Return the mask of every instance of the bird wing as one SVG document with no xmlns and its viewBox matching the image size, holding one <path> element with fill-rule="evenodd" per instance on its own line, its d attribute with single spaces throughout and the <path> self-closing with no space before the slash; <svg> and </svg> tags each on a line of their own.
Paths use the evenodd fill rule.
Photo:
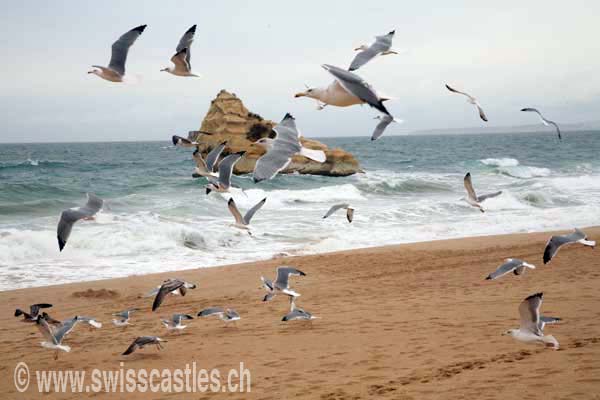
<svg viewBox="0 0 600 400">
<path fill-rule="evenodd" d="M 295 268 L 283 266 L 277 267 L 277 275 L 275 283 L 275 286 L 281 289 L 288 289 L 288 284 L 289 276 L 292 275 L 301 276 L 305 276 L 305 273 Z"/>
<path fill-rule="evenodd" d="M 470 199 L 476 202 L 478 198 L 472 184 L 471 176 L 470 172 L 465 175 L 464 180 L 464 186 Z"/>
<path fill-rule="evenodd" d="M 124 34 L 116 41 L 112 44 L 112 53 L 108 68 L 116 72 L 121 75 L 125 75 L 125 65 L 129 49 L 137 39 L 143 32 L 147 25 L 142 25 L 132 29 Z"/>
<path fill-rule="evenodd" d="M 218 172 L 219 172 L 219 176 L 218 180 L 220 184 L 226 188 L 231 187 L 231 179 L 233 168 L 235 164 L 242 156 L 246 152 L 242 151 L 237 153 L 231 154 L 226 157 L 220 162 Z"/>
<path fill-rule="evenodd" d="M 345 208 L 348 208 L 349 204 L 345 203 L 339 203 L 341 204 L 336 204 L 332 206 L 331 207 L 323 217 L 323 219 L 327 218 L 337 211 L 337 210 Z"/>
<path fill-rule="evenodd" d="M 128 355 L 132 353 L 138 349 L 139 348 L 138 341 L 138 340 L 142 338 L 139 337 L 135 339 L 130 345 L 122 354 L 123 355 Z"/>
<path fill-rule="evenodd" d="M 586 238 L 586 235 L 580 230 L 576 229 L 573 233 L 566 235 L 560 235 L 552 236 L 548 242 L 545 248 L 543 258 L 544 264 L 547 264 L 556 254 L 562 245 L 573 243 Z"/>
<path fill-rule="evenodd" d="M 52 307 L 52 304 L 42 303 L 37 303 L 39 304 L 34 304 L 30 306 L 30 313 L 32 317 L 36 317 L 39 313 L 39 310 L 44 308 L 48 308 Z"/>
<path fill-rule="evenodd" d="M 59 344 L 59 343 L 54 335 L 53 331 L 49 324 L 48 323 L 45 318 L 38 318 L 36 321 L 36 325 L 41 333 L 48 341 L 54 344 Z"/>
<path fill-rule="evenodd" d="M 388 125 L 392 123 L 395 119 L 389 115 L 383 115 L 380 121 L 376 126 L 375 130 L 372 134 L 371 139 L 373 141 L 378 139 L 384 132 Z"/>
<path fill-rule="evenodd" d="M 187 48 L 183 48 L 175 53 L 171 58 L 171 62 L 175 65 L 175 69 L 177 70 L 186 71 L 190 71 L 191 67 L 188 63 L 187 58 L 189 51 Z"/>
<path fill-rule="evenodd" d="M 467 93 L 465 92 L 463 92 L 453 88 L 446 84 L 447 85 L 445 85 L 448 90 L 455 93 L 463 95 L 470 99 L 470 100 L 475 101 L 475 98 Z"/>
<path fill-rule="evenodd" d="M 200 311 L 197 315 L 200 317 L 204 317 L 217 314 L 218 315 L 222 315 L 224 312 L 223 308 L 219 307 L 211 307 Z"/>
<path fill-rule="evenodd" d="M 254 182 L 259 182 L 263 180 L 271 179 L 287 166 L 290 162 L 293 155 L 300 152 L 302 148 L 299 140 L 300 134 L 296 126 L 294 117 L 287 113 L 280 123 L 273 128 L 277 135 L 273 142 L 273 144 L 262 157 L 257 160 L 253 173 Z"/>
<path fill-rule="evenodd" d="M 477 109 L 480 117 L 483 121 L 487 122 L 488 120 L 485 114 L 483 109 L 482 108 L 479 104 L 476 104 Z"/>
<path fill-rule="evenodd" d="M 184 282 L 177 280 L 170 280 L 163 283 L 160 288 L 154 300 L 152 307 L 152 311 L 155 311 L 161 304 L 167 294 L 175 290 L 181 289 L 184 285 Z"/>
<path fill-rule="evenodd" d="M 480 202 L 482 202 L 487 199 L 490 198 L 496 197 L 503 193 L 501 192 L 503 191 L 498 191 L 496 192 L 483 195 L 477 197 L 477 201 Z"/>
<path fill-rule="evenodd" d="M 213 172 L 216 170 L 217 162 L 226 145 L 227 145 L 227 141 L 224 141 L 215 147 L 207 154 L 206 161 L 206 166 L 209 172 Z"/>
<path fill-rule="evenodd" d="M 501 265 L 493 272 L 486 277 L 487 280 L 492 280 L 496 279 L 513 271 L 522 265 L 524 261 L 517 259 L 507 259 L 506 262 Z"/>
<path fill-rule="evenodd" d="M 359 76 L 353 73 L 335 66 L 325 64 L 321 66 L 332 74 L 337 81 L 341 84 L 344 89 L 368 104 L 372 107 L 387 115 L 391 115 L 384 105 L 382 100 L 371 86 Z"/>
<path fill-rule="evenodd" d="M 558 136 L 559 140 L 561 140 L 562 139 L 561 132 L 559 127 L 554 121 L 546 120 L 547 123 L 554 126 L 556 129 Z"/>
<path fill-rule="evenodd" d="M 250 222 L 255 213 L 265 204 L 266 200 L 266 198 L 264 198 L 256 204 L 244 215 L 243 220 L 246 224 L 250 224 Z"/>
<path fill-rule="evenodd" d="M 349 207 L 347 209 L 346 216 L 349 223 L 351 223 L 353 221 L 354 209 Z"/>
<path fill-rule="evenodd" d="M 528 297 L 519 305 L 520 321 L 520 328 L 536 335 L 541 336 L 542 332 L 539 326 L 540 318 L 540 309 L 543 297 L 543 293 L 537 293 Z"/>
<path fill-rule="evenodd" d="M 228 202 L 228 206 L 229 210 L 233 216 L 237 224 L 243 225 L 247 225 L 237 206 L 233 198 L 230 198 Z"/>
<path fill-rule="evenodd" d="M 200 150 L 196 149 L 193 154 L 192 156 L 194 160 L 196 163 L 196 167 L 200 174 L 204 173 L 205 174 L 209 174 L 211 171 L 208 170 L 208 167 L 201 155 Z"/>
<path fill-rule="evenodd" d="M 544 118 L 540 111 L 534 108 L 524 108 L 520 110 L 523 112 L 533 112 L 539 115 L 539 116 L 543 121 L 544 119 Z"/>
<path fill-rule="evenodd" d="M 187 49 L 185 60 L 189 70 L 191 67 L 191 46 L 193 42 L 196 30 L 196 25 L 194 25 L 188 29 L 181 38 L 177 46 L 176 51 L 179 52 L 184 49 Z"/>
</svg>

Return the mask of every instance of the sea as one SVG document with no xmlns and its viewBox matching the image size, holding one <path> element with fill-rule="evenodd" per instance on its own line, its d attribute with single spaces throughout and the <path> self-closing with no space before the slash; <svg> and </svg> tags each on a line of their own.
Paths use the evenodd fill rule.
<svg viewBox="0 0 600 400">
<path fill-rule="evenodd" d="M 194 166 L 189 149 L 175 148 L 168 142 L 0 144 L 0 290 L 172 271 L 266 259 L 282 255 L 302 255 L 368 247 L 462 237 L 536 231 L 600 225 L 600 132 L 567 132 L 560 143 L 553 132 L 492 134 L 386 136 L 373 143 L 366 137 L 318 139 L 332 147 L 339 147 L 355 154 L 365 172 L 346 177 L 283 175 L 255 185 L 249 175 L 232 178 L 242 189 L 228 194 L 204 193 L 205 180 L 191 178 Z M 85 204 L 86 191 L 105 198 L 105 205 L 94 221 L 76 222 L 66 248 L 59 253 L 55 228 L 63 210 Z M 231 195 L 243 213 L 266 196 L 266 205 L 253 217 L 252 235 L 231 226 L 234 221 L 226 206 Z M 503 195 L 484 201 L 485 214 L 464 202 L 463 176 L 470 171 L 478 195 L 501 190 Z M 323 216 L 332 204 L 347 202 L 355 209 L 353 222 L 348 224 L 343 211 L 323 220 Z"/>
</svg>

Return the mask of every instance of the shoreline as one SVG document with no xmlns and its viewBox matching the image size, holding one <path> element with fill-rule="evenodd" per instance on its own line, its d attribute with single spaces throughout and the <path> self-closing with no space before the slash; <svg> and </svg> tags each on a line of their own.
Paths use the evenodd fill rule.
<svg viewBox="0 0 600 400">
<path fill-rule="evenodd" d="M 26 362 L 31 370 L 117 370 L 122 361 L 127 368 L 180 368 L 195 361 L 204 368 L 230 369 L 242 362 L 252 375 L 252 392 L 222 394 L 223 398 L 305 398 L 309 399 L 374 398 L 434 399 L 439 398 L 537 398 L 541 388 L 559 398 L 585 398 L 600 391 L 600 330 L 596 321 L 600 315 L 600 251 L 574 245 L 563 248 L 549 265 L 542 265 L 544 245 L 553 231 L 440 240 L 281 258 L 239 264 L 22 289 L 0 292 L 1 309 L 6 321 L 0 332 L 0 349 L 6 355 L 0 363 L 0 375 L 5 383 L 0 392 L 13 398 L 26 398 L 38 390 L 18 394 L 13 384 L 13 371 L 18 361 Z M 98 331 L 79 326 L 64 342 L 73 348 L 53 361 L 53 352 L 40 346 L 42 337 L 36 328 L 13 317 L 14 310 L 40 301 L 54 304 L 48 313 L 59 320 L 78 315 L 94 316 L 105 325 Z M 544 290 L 543 314 L 564 318 L 558 325 L 546 327 L 546 332 L 555 336 L 562 346 L 558 351 L 516 341 L 500 334 L 519 325 L 518 305 L 527 295 Z M 259 276 L 274 277 L 278 265 L 292 265 L 308 275 L 291 279 L 291 287 L 302 294 L 297 304 L 321 318 L 308 325 L 301 322 L 281 323 L 290 306 L 282 295 L 265 304 Z M 219 320 L 194 318 L 182 334 L 168 334 L 158 319 L 179 311 L 195 315 L 201 309 L 213 306 L 233 307 L 242 315 L 237 327 L 225 327 Z M 155 313 L 150 312 L 151 298 L 140 297 L 165 279 L 176 276 L 199 285 L 184 297 L 169 297 Z M 538 267 L 520 276 L 508 275 L 492 282 L 483 279 L 508 257 L 522 258 Z M 129 357 L 119 355 L 135 337 L 143 335 L 159 335 L 169 340 L 162 352 L 149 347 Z M 131 307 L 141 308 L 126 331 L 111 325 L 111 313 Z M 591 240 L 600 240 L 600 227 L 583 228 Z M 46 398 L 77 398 L 78 393 L 49 393 Z M 189 398 L 190 393 L 162 394 L 158 397 Z M 147 393 L 128 393 L 128 398 L 146 398 Z M 213 398 L 214 393 L 195 394 L 195 398 Z"/>
</svg>

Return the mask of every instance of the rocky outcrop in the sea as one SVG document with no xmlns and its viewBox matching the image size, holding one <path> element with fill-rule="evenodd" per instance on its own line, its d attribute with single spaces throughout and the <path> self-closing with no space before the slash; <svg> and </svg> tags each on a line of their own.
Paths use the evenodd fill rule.
<svg viewBox="0 0 600 400">
<path fill-rule="evenodd" d="M 259 146 L 251 144 L 262 137 L 275 137 L 275 133 L 272 128 L 277 124 L 249 111 L 237 96 L 222 89 L 213 101 L 202 123 L 200 131 L 210 132 L 214 135 L 199 135 L 194 139 L 200 143 L 199 150 L 205 155 L 216 145 L 226 140 L 228 144 L 223 153 L 225 155 L 241 151 L 246 151 L 245 155 L 235 166 L 234 173 L 239 174 L 252 173 L 256 160 L 266 152 Z M 330 149 L 325 145 L 315 140 L 302 137 L 301 142 L 306 148 L 324 150 L 328 159 L 323 163 L 316 162 L 302 156 L 297 155 L 293 157 L 292 161 L 282 173 L 288 173 L 297 172 L 301 174 L 308 174 L 334 176 L 347 176 L 361 171 L 359 164 L 353 155 L 341 149 L 336 148 Z"/>
</svg>

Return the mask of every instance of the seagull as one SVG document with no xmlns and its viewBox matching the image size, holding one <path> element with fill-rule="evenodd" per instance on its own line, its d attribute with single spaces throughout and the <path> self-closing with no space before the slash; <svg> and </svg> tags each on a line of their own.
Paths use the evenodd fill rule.
<svg viewBox="0 0 600 400">
<path fill-rule="evenodd" d="M 272 129 L 276 132 L 276 139 L 262 138 L 254 143 L 267 149 L 266 153 L 256 161 L 255 167 L 253 173 L 253 178 L 255 183 L 265 180 L 271 179 L 288 166 L 292 158 L 295 154 L 299 154 L 314 161 L 322 163 L 326 161 L 326 154 L 321 150 L 317 150 L 309 149 L 303 146 L 300 141 L 301 134 L 296 126 L 295 119 L 291 114 L 287 113 L 279 124 Z"/>
<path fill-rule="evenodd" d="M 172 141 L 173 145 L 177 147 L 190 148 L 196 147 L 200 145 L 200 143 L 191 140 L 177 135 L 173 135 L 172 137 Z M 199 134 L 208 135 L 212 135 L 212 133 L 211 132 L 201 131 L 190 131 L 189 133 L 190 137 L 195 136 Z"/>
<path fill-rule="evenodd" d="M 189 320 L 193 319 L 193 317 L 187 314 L 177 314 L 177 313 L 172 315 L 171 319 L 163 319 L 162 322 L 165 327 L 169 330 L 173 330 L 180 331 L 186 328 L 188 326 L 181 324 L 182 320 Z"/>
<path fill-rule="evenodd" d="M 217 174 L 215 172 L 217 169 L 217 162 L 220 156 L 227 144 L 227 140 L 218 145 L 213 148 L 207 155 L 206 160 L 203 159 L 199 149 L 196 149 L 193 154 L 193 157 L 196 163 L 196 168 L 193 177 L 217 177 Z"/>
<path fill-rule="evenodd" d="M 520 324 L 520 328 L 516 329 L 511 329 L 504 333 L 511 336 L 517 340 L 524 342 L 540 342 L 546 344 L 551 344 L 555 350 L 559 348 L 559 342 L 551 335 L 543 335 L 543 328 L 546 322 L 542 324 L 540 317 L 540 309 L 543 297 L 543 293 L 536 293 L 526 298 L 519 306 L 519 311 L 521 319 Z"/>
<path fill-rule="evenodd" d="M 362 45 L 355 49 L 355 51 L 360 51 L 353 60 L 349 68 L 349 71 L 355 71 L 377 56 L 381 55 L 398 54 L 398 52 L 391 49 L 393 37 L 396 31 L 392 31 L 385 35 L 376 36 L 376 41 L 369 46 Z"/>
<path fill-rule="evenodd" d="M 358 104 L 366 103 L 384 114 L 391 116 L 389 112 L 385 107 L 383 102 L 390 99 L 389 98 L 378 95 L 370 84 L 354 73 L 332 65 L 325 64 L 321 66 L 333 75 L 342 90 L 336 85 L 331 85 L 325 89 L 310 89 L 305 92 L 296 94 L 295 97 L 300 97 L 304 96 L 316 99 L 326 104 L 343 107 Z M 343 94 L 344 90 L 347 93 Z"/>
<path fill-rule="evenodd" d="M 59 248 L 59 252 L 63 250 L 71 233 L 73 224 L 79 220 L 94 220 L 94 215 L 100 211 L 103 205 L 103 200 L 91 193 L 87 193 L 87 202 L 85 206 L 63 211 L 57 228 L 57 236 Z"/>
<path fill-rule="evenodd" d="M 294 291 L 289 288 L 289 275 L 302 276 L 306 276 L 305 273 L 295 268 L 286 266 L 281 266 L 277 268 L 277 276 L 275 282 L 261 276 L 261 280 L 263 283 L 263 285 L 268 292 L 263 299 L 263 301 L 269 301 L 273 299 L 278 291 L 286 295 L 293 297 L 298 297 L 301 295 Z"/>
<path fill-rule="evenodd" d="M 177 76 L 188 77 L 198 77 L 198 75 L 193 74 L 191 71 L 191 45 L 193 41 L 196 30 L 196 25 L 194 25 L 188 29 L 181 38 L 176 48 L 176 53 L 172 56 L 171 61 L 174 65 L 174 67 L 168 67 L 161 70 L 162 71 L 170 73 Z"/>
<path fill-rule="evenodd" d="M 306 311 L 303 309 L 296 307 L 295 302 L 295 297 L 290 297 L 290 312 L 283 317 L 282 320 L 284 322 L 296 320 L 302 320 L 311 321 L 315 319 L 319 318 Z"/>
<path fill-rule="evenodd" d="M 479 208 L 482 213 L 486 211 L 483 208 L 480 203 L 484 201 L 489 198 L 492 198 L 501 195 L 503 191 L 498 191 L 493 193 L 477 196 L 472 184 L 471 175 L 469 171 L 465 176 L 463 182 L 464 180 L 464 186 L 467 192 L 467 197 L 462 199 L 466 201 L 466 202 L 474 207 Z"/>
<path fill-rule="evenodd" d="M 241 319 L 240 315 L 233 309 L 224 309 L 220 307 L 211 307 L 201 311 L 196 315 L 199 317 L 205 317 L 213 315 L 217 315 L 220 319 L 226 323 L 233 322 L 237 321 Z"/>
<path fill-rule="evenodd" d="M 467 97 L 469 103 L 475 105 L 478 111 L 480 117 L 483 121 L 487 122 L 488 120 L 484 112 L 476 98 L 464 92 L 459 91 L 453 88 L 446 84 L 446 88 L 450 91 L 456 93 L 461 94 Z"/>
<path fill-rule="evenodd" d="M 118 319 L 113 319 L 112 321 L 115 326 L 120 327 L 130 325 L 129 320 L 132 312 L 139 311 L 139 309 L 137 308 L 131 308 L 133 309 L 129 309 L 111 314 L 114 316 L 119 317 Z M 158 293 L 158 288 L 157 291 Z"/>
<path fill-rule="evenodd" d="M 586 246 L 593 248 L 595 247 L 596 243 L 595 241 L 589 241 L 585 233 L 579 229 L 575 228 L 573 233 L 565 235 L 558 236 L 552 236 L 547 243 L 544 251 L 543 260 L 544 264 L 549 263 L 556 254 L 560 248 L 564 245 L 575 243 L 579 243 Z"/>
<path fill-rule="evenodd" d="M 230 187 L 232 187 L 231 180 L 232 175 L 234 166 L 245 153 L 245 151 L 241 151 L 236 153 L 228 155 L 219 163 L 218 174 L 218 178 L 208 177 L 210 182 L 206 186 L 206 194 L 208 195 L 212 191 L 221 192 L 219 193 L 229 192 Z"/>
<path fill-rule="evenodd" d="M 524 108 L 520 110 L 523 112 L 532 112 L 537 113 L 540 118 L 541 122 L 546 126 L 553 125 L 555 128 L 557 132 L 559 140 L 562 140 L 560 128 L 559 127 L 554 121 L 548 120 L 544 118 L 540 111 L 534 108 Z"/>
<path fill-rule="evenodd" d="M 323 217 L 323 220 L 327 218 L 338 210 L 341 209 L 346 209 L 346 216 L 349 223 L 351 223 L 353 219 L 354 209 L 350 207 L 348 203 L 341 203 L 332 206 Z"/>
<path fill-rule="evenodd" d="M 42 315 L 37 317 L 36 321 L 36 325 L 41 333 L 48 340 L 41 342 L 42 347 L 56 350 L 54 360 L 58 359 L 58 350 L 68 352 L 71 350 L 70 346 L 61 344 L 65 337 L 73 328 L 76 322 L 73 320 L 62 324 L 55 328 L 50 325 L 47 320 L 47 317 Z"/>
<path fill-rule="evenodd" d="M 52 307 L 52 304 L 42 303 L 30 305 L 30 312 L 28 313 L 18 308 L 15 311 L 14 316 L 17 317 L 23 315 L 23 319 L 22 322 L 35 323 L 39 314 L 40 309 L 48 308 Z"/>
<path fill-rule="evenodd" d="M 228 207 L 236 222 L 232 226 L 240 229 L 247 230 L 250 234 L 250 229 L 249 225 L 251 220 L 253 216 L 266 202 L 266 198 L 263 199 L 255 205 L 243 216 L 241 214 L 236 205 L 235 201 L 231 197 L 228 202 Z"/>
<path fill-rule="evenodd" d="M 493 280 L 512 272 L 516 275 L 520 275 L 525 272 L 526 268 L 535 269 L 535 265 L 530 264 L 522 260 L 518 259 L 509 258 L 493 272 L 486 277 L 486 280 Z"/>
<path fill-rule="evenodd" d="M 72 324 L 73 328 L 80 322 L 85 323 L 94 328 L 98 329 L 102 327 L 102 323 L 96 320 L 95 318 L 83 316 L 76 316 L 74 317 L 66 320 L 62 322 L 63 326 L 65 324 Z M 66 333 L 66 334 L 70 333 L 70 330 Z"/>
<path fill-rule="evenodd" d="M 376 127 L 371 137 L 371 141 L 377 140 L 384 132 L 384 131 L 387 127 L 387 126 L 393 122 L 398 123 L 402 123 L 403 121 L 392 117 L 388 115 L 379 115 L 373 118 L 375 119 L 379 119 L 380 121 L 376 126 Z"/>
<path fill-rule="evenodd" d="M 112 53 L 108 68 L 96 65 L 91 66 L 96 69 L 94 69 L 88 72 L 88 74 L 94 74 L 103 79 L 113 82 L 123 82 L 125 77 L 125 65 L 129 49 L 144 31 L 147 25 L 140 25 L 123 34 L 112 46 Z"/>
<path fill-rule="evenodd" d="M 164 281 L 159 290 L 154 300 L 152 307 L 153 312 L 159 307 L 168 293 L 178 290 L 182 296 L 185 296 L 187 289 L 195 289 L 197 285 L 178 279 L 169 279 Z"/>
<path fill-rule="evenodd" d="M 135 339 L 131 344 L 121 355 L 127 355 L 131 354 L 137 350 L 142 348 L 147 345 L 156 345 L 158 350 L 160 350 L 163 348 L 161 344 L 163 342 L 168 342 L 156 336 L 140 336 Z"/>
</svg>

